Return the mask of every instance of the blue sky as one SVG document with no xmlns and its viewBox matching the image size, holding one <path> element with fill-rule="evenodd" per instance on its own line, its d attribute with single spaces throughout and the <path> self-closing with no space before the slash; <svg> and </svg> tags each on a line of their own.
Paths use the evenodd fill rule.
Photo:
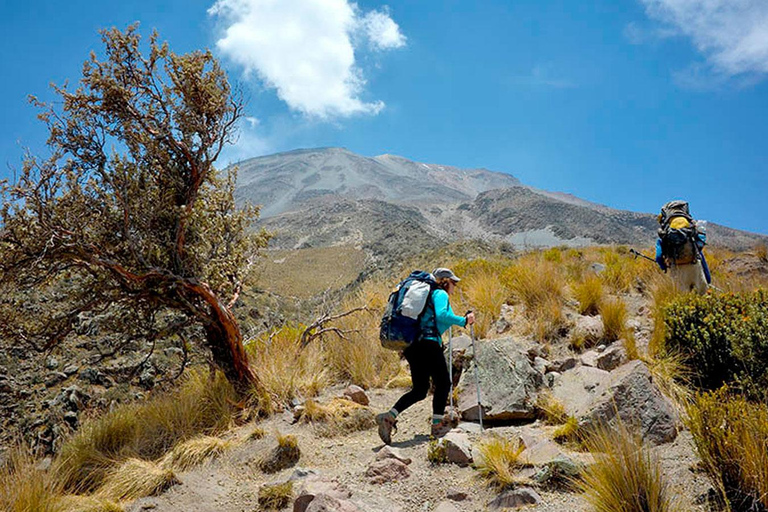
<svg viewBox="0 0 768 512">
<path fill-rule="evenodd" d="M 0 29 L 5 37 L 0 52 L 4 79 L 0 81 L 0 178 L 20 165 L 24 146 L 38 153 L 46 135 L 26 97 L 29 93 L 50 100 L 49 83 L 76 82 L 90 50 L 100 51 L 99 28 L 140 23 L 144 35 L 155 27 L 177 53 L 210 47 L 246 93 L 248 101 L 239 143 L 224 156 L 231 160 L 303 147 L 342 146 L 364 155 L 391 153 L 420 161 L 509 172 L 532 186 L 566 192 L 616 208 L 654 212 L 669 198 L 688 198 L 695 216 L 742 229 L 768 234 L 768 216 L 763 202 L 768 188 L 768 8 L 766 0 L 675 0 L 419 2 L 401 0 L 350 3 L 346 0 L 176 0 L 104 2 L 73 0 L 63 4 L 49 0 L 29 3 L 4 2 L 0 8 Z"/>
</svg>

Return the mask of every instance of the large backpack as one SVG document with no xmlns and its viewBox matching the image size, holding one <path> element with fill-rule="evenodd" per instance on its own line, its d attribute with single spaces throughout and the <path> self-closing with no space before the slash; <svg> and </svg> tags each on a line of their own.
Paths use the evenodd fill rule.
<svg viewBox="0 0 768 512">
<path fill-rule="evenodd" d="M 389 297 L 386 309 L 380 324 L 380 341 L 383 347 L 394 350 L 404 350 L 419 338 L 421 316 L 428 307 L 433 307 L 431 295 L 437 284 L 432 275 L 427 272 L 417 270 L 411 273 L 406 279 L 399 283 Z"/>
<path fill-rule="evenodd" d="M 697 237 L 696 224 L 690 213 L 688 202 L 676 200 L 667 203 L 662 207 L 659 219 L 660 226 L 658 232 L 661 243 L 662 256 L 676 265 L 690 264 L 699 260 L 699 251 L 696 244 Z"/>
</svg>

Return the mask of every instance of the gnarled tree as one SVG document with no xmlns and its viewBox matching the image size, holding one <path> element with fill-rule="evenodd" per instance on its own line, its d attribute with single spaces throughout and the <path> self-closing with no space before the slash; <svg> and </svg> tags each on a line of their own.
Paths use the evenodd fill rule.
<svg viewBox="0 0 768 512">
<path fill-rule="evenodd" d="M 269 234 L 248 229 L 259 213 L 254 207 L 236 209 L 233 196 L 236 174 L 218 172 L 213 165 L 225 145 L 231 141 L 243 107 L 215 58 L 208 51 L 176 55 L 153 34 L 144 53 L 134 25 L 124 32 L 114 29 L 101 32 L 106 52 L 102 60 L 93 54 L 85 63 L 80 84 L 73 92 L 65 86 L 54 88 L 62 102 L 56 107 L 32 100 L 41 108 L 40 118 L 48 127 L 50 156 L 44 159 L 28 155 L 15 180 L 1 185 L 2 203 L 0 234 L 0 334 L 7 339 L 21 340 L 40 352 L 54 347 L 73 329 L 74 321 L 85 313 L 109 314 L 114 328 L 141 332 L 150 339 L 177 334 L 194 325 L 200 326 L 213 360 L 242 391 L 258 383 L 243 348 L 241 331 L 231 309 L 260 249 L 266 246 Z"/>
</svg>

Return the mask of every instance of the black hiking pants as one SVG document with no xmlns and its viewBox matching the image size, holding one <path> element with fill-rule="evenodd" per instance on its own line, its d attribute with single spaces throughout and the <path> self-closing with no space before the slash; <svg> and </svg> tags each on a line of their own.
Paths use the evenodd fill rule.
<svg viewBox="0 0 768 512">
<path fill-rule="evenodd" d="M 420 340 L 415 342 L 402 353 L 409 363 L 412 381 L 412 389 L 401 397 L 393 407 L 400 413 L 415 403 L 426 398 L 430 387 L 430 376 L 434 385 L 433 406 L 433 414 L 443 415 L 450 390 L 450 378 L 442 347 L 437 341 L 429 340 Z"/>
</svg>

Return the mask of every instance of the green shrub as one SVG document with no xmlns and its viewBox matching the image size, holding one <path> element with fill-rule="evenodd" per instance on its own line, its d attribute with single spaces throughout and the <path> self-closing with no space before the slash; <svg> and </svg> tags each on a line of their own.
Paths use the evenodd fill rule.
<svg viewBox="0 0 768 512">
<path fill-rule="evenodd" d="M 765 442 L 768 437 L 768 407 L 764 404 L 751 403 L 743 398 L 730 396 L 727 387 L 715 392 L 702 394 L 696 398 L 688 408 L 688 425 L 704 469 L 722 498 L 734 512 L 761 510 L 768 508 L 768 447 Z"/>
<path fill-rule="evenodd" d="M 664 329 L 664 349 L 668 352 L 679 352 L 686 360 L 686 366 L 694 370 L 693 383 L 706 390 L 716 390 L 726 383 L 732 384 L 751 398 L 763 398 L 768 381 L 768 294 L 764 289 L 757 292 L 737 295 L 708 295 L 704 296 L 686 295 L 676 299 L 663 309 Z"/>
</svg>

